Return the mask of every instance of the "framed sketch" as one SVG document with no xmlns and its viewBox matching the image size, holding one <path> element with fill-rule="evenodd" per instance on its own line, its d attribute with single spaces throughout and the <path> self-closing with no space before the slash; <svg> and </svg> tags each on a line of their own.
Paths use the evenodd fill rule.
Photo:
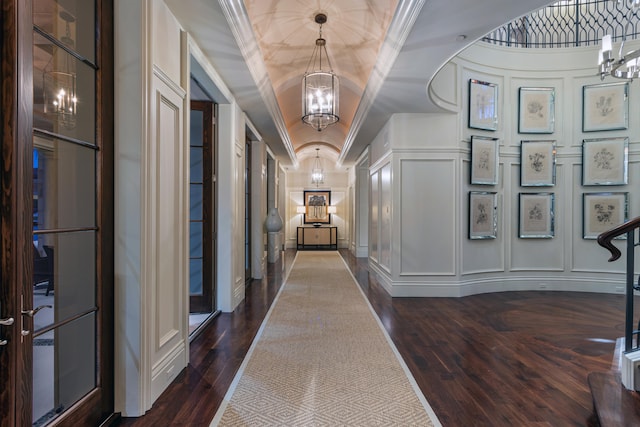
<svg viewBox="0 0 640 427">
<path fill-rule="evenodd" d="M 523 87 L 519 89 L 519 110 L 518 133 L 534 133 L 549 134 L 554 132 L 555 118 L 555 88 L 529 88 Z"/>
<path fill-rule="evenodd" d="M 469 192 L 469 239 L 495 239 L 497 236 L 497 192 Z"/>
<path fill-rule="evenodd" d="M 499 144 L 498 138 L 485 137 L 481 136 L 471 136 L 471 162 L 470 183 L 484 185 L 496 185 L 498 178 L 498 170 L 499 164 L 498 160 Z"/>
<path fill-rule="evenodd" d="M 548 140 L 546 141 L 521 141 L 521 165 L 520 186 L 551 186 L 555 185 L 556 143 L 552 140 Z"/>
<path fill-rule="evenodd" d="M 554 238 L 554 205 L 555 197 L 554 193 L 519 193 L 519 238 Z"/>
<path fill-rule="evenodd" d="M 306 213 L 304 215 L 304 224 L 330 224 L 330 215 L 328 209 L 331 203 L 331 191 L 320 191 L 310 190 L 308 191 L 304 191 L 304 201 Z"/>
<path fill-rule="evenodd" d="M 583 239 L 596 239 L 598 235 L 615 227 L 621 224 L 627 220 L 628 210 L 628 193 L 624 192 L 615 193 L 611 192 L 604 192 L 600 193 L 584 193 L 583 198 Z M 624 235 L 619 238 L 627 238 Z"/>
<path fill-rule="evenodd" d="M 628 182 L 628 138 L 603 138 L 601 139 L 592 139 L 584 140 L 582 148 L 583 154 L 582 184 L 586 186 L 593 185 L 626 185 Z"/>
<path fill-rule="evenodd" d="M 621 82 L 619 83 L 613 83 L 583 86 L 583 132 L 611 130 L 628 129 L 628 82 Z"/>
<path fill-rule="evenodd" d="M 498 114 L 497 110 L 498 98 L 498 87 L 496 84 L 470 79 L 469 84 L 469 128 L 496 131 L 498 126 Z"/>
</svg>

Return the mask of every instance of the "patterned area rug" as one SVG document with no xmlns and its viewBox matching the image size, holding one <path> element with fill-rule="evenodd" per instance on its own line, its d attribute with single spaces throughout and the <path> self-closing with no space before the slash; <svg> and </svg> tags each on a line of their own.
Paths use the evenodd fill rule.
<svg viewBox="0 0 640 427">
<path fill-rule="evenodd" d="M 305 251 L 298 253 L 291 271 L 263 324 L 211 425 L 230 426 L 437 426 L 441 425 L 420 391 L 383 327 L 338 252 Z"/>
</svg>

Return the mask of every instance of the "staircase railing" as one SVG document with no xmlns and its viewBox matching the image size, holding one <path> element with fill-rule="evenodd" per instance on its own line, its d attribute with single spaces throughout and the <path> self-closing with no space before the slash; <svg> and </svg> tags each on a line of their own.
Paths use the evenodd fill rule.
<svg viewBox="0 0 640 427">
<path fill-rule="evenodd" d="M 627 247 L 626 278 L 625 340 L 625 352 L 640 350 L 640 320 L 637 328 L 634 330 L 634 291 L 640 291 L 640 275 L 637 286 L 634 281 L 635 272 L 634 267 L 634 251 L 636 246 L 640 246 L 640 233 L 635 233 L 640 227 L 640 217 L 637 217 L 599 235 L 597 239 L 599 245 L 610 251 L 611 255 L 608 261 L 611 262 L 615 261 L 621 257 L 621 251 L 613 244 L 612 240 L 618 237 L 626 234 Z"/>
</svg>

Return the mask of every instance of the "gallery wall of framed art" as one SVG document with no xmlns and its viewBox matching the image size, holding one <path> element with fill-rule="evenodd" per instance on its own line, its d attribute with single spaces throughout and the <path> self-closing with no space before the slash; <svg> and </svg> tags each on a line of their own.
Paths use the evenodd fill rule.
<svg viewBox="0 0 640 427">
<path fill-rule="evenodd" d="M 579 103 L 565 99 L 570 93 L 567 87 L 551 85 L 534 85 L 507 83 L 504 78 L 492 79 L 481 73 L 475 76 L 469 73 L 467 96 L 467 131 L 469 143 L 469 174 L 468 185 L 469 239 L 481 240 L 487 237 L 473 233 L 472 214 L 476 208 L 472 204 L 479 194 L 490 191 L 505 198 L 505 208 L 513 206 L 512 212 L 517 212 L 516 219 L 497 213 L 495 218 L 507 218 L 516 227 L 518 239 L 554 239 L 557 224 L 571 224 L 575 221 L 581 223 L 580 238 L 584 240 L 594 239 L 595 230 L 604 222 L 594 222 L 594 214 L 588 203 L 595 194 L 615 194 L 616 215 L 606 217 L 608 221 L 625 221 L 630 211 L 629 197 L 634 197 L 627 189 L 632 184 L 630 171 L 630 145 L 635 148 L 629 138 L 630 128 L 633 124 L 630 113 L 630 89 L 628 81 L 600 82 L 586 80 L 576 85 L 574 93 L 579 94 Z M 564 198 L 577 192 L 583 201 L 569 210 L 572 218 L 557 218 L 556 205 L 570 202 Z M 557 122 L 558 105 L 565 117 L 569 106 L 579 107 L 572 121 Z M 517 177 L 512 173 L 502 183 L 498 176 L 502 168 L 506 172 L 517 172 Z M 568 174 L 557 191 L 558 170 Z M 596 187 L 612 187 L 610 192 L 594 191 Z M 554 190 L 543 193 L 533 190 L 547 187 Z M 621 194 L 625 194 L 625 203 L 620 202 Z M 623 204 L 625 215 L 620 214 Z"/>
</svg>

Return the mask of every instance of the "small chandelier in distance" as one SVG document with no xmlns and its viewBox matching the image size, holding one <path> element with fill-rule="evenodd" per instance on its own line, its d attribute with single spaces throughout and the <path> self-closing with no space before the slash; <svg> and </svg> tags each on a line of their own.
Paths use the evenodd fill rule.
<svg viewBox="0 0 640 427">
<path fill-rule="evenodd" d="M 317 186 L 324 183 L 324 175 L 322 167 L 320 162 L 319 155 L 319 148 L 316 148 L 316 156 L 313 167 L 311 177 L 311 182 Z"/>
<path fill-rule="evenodd" d="M 319 131 L 339 121 L 339 107 L 338 103 L 339 93 L 339 81 L 332 69 L 326 49 L 326 41 L 322 36 L 322 24 L 327 23 L 327 16 L 319 12 L 315 17 L 315 22 L 320 25 L 319 37 L 316 41 L 314 49 L 305 73 L 302 79 L 302 121 Z M 323 70 L 323 53 L 329 70 Z"/>
<path fill-rule="evenodd" d="M 622 41 L 619 50 L 619 59 L 614 58 L 612 54 L 612 37 L 609 33 L 603 37 L 601 44 L 602 48 L 599 52 L 598 57 L 599 74 L 602 81 L 608 74 L 617 79 L 631 80 L 640 77 L 640 49 L 624 53 L 624 46 L 626 39 L 626 32 L 627 28 L 625 27 L 622 38 Z M 619 5 L 625 3 L 630 12 L 630 19 L 626 26 L 629 26 L 632 19 L 640 8 L 640 0 L 616 0 Z"/>
</svg>

